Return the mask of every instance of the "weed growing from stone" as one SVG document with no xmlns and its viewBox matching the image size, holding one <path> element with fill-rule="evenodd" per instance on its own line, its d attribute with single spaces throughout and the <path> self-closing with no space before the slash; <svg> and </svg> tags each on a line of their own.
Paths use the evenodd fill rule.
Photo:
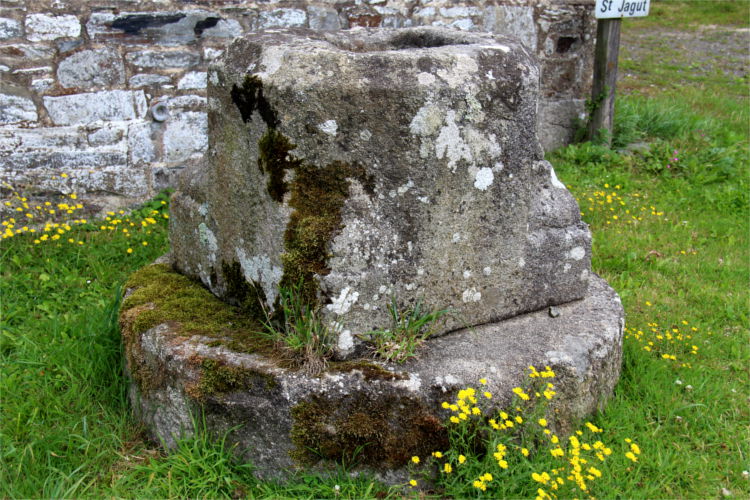
<svg viewBox="0 0 750 500">
<path fill-rule="evenodd" d="M 261 334 L 273 342 L 284 360 L 294 366 L 298 366 L 310 374 L 317 374 L 323 371 L 333 354 L 333 347 L 336 337 L 335 332 L 323 322 L 318 310 L 305 302 L 302 293 L 302 283 L 290 287 L 281 287 L 279 291 L 279 307 L 272 313 L 265 308 L 266 317 L 263 323 L 264 329 Z"/>
<path fill-rule="evenodd" d="M 376 354 L 385 360 L 400 363 L 416 356 L 417 350 L 435 330 L 434 328 L 437 321 L 446 314 L 449 310 L 440 310 L 429 312 L 424 311 L 420 300 L 415 305 L 405 310 L 400 310 L 394 297 L 388 307 L 392 326 L 388 329 L 374 331 L 369 333 Z"/>
<path fill-rule="evenodd" d="M 511 407 L 505 410 L 490 412 L 485 408 L 494 395 L 485 389 L 488 381 L 480 378 L 478 387 L 467 387 L 458 392 L 454 402 L 442 402 L 442 407 L 450 413 L 446 423 L 449 433 L 450 449 L 443 451 L 438 449 L 425 457 L 414 456 L 411 460 L 414 475 L 407 485 L 413 488 L 432 483 L 438 494 L 453 497 L 483 496 L 497 498 L 535 495 L 537 500 L 546 500 L 554 498 L 594 498 L 596 481 L 609 473 L 605 463 L 614 453 L 613 448 L 601 440 L 604 430 L 589 422 L 566 437 L 559 436 L 548 416 L 553 413 L 548 405 L 555 396 L 554 372 L 549 366 L 541 371 L 530 365 L 529 383 L 527 388 L 514 387 Z M 626 438 L 619 452 L 629 463 L 639 463 L 641 449 L 632 439 Z"/>
</svg>

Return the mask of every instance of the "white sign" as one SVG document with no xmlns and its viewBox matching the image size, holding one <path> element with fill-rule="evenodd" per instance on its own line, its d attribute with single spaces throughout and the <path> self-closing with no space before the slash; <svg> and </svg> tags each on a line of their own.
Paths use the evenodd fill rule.
<svg viewBox="0 0 750 500">
<path fill-rule="evenodd" d="M 650 0 L 596 0 L 595 15 L 596 19 L 606 19 L 632 17 L 644 17 L 648 15 L 650 4 Z"/>
</svg>

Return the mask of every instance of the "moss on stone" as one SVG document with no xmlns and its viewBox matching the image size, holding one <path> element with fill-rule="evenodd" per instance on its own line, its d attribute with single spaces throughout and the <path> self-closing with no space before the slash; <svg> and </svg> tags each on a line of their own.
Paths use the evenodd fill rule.
<svg viewBox="0 0 750 500">
<path fill-rule="evenodd" d="M 258 333 L 262 327 L 258 319 L 245 314 L 242 310 L 219 300 L 199 283 L 176 272 L 166 265 L 159 264 L 147 266 L 135 272 L 124 286 L 133 292 L 124 300 L 121 309 L 121 329 L 128 366 L 132 378 L 142 392 L 147 393 L 163 385 L 166 369 L 160 361 L 145 353 L 140 344 L 140 334 L 160 324 L 168 324 L 175 335 L 185 336 L 200 335 L 217 338 L 211 343 L 241 343 L 245 352 L 268 352 L 273 348 L 267 339 Z"/>
<path fill-rule="evenodd" d="M 302 162 L 289 154 L 297 146 L 292 143 L 284 135 L 274 128 L 268 128 L 258 143 L 258 165 L 260 170 L 268 176 L 267 191 L 273 200 L 277 202 L 282 202 L 288 188 L 285 178 L 287 171 L 293 171 L 299 167 Z"/>
<path fill-rule="evenodd" d="M 127 310 L 140 305 L 153 304 L 154 307 L 141 311 L 134 320 L 132 327 L 135 333 L 141 333 L 161 323 L 177 322 L 183 335 L 205 335 L 215 337 L 230 337 L 241 332 L 259 332 L 262 326 L 258 318 L 243 314 L 241 310 L 220 300 L 199 283 L 171 269 L 168 265 L 157 264 L 144 267 L 133 274 L 124 286 L 134 290 L 123 302 L 122 309 Z M 258 340 L 263 341 L 262 337 L 258 335 Z"/>
<path fill-rule="evenodd" d="M 200 365 L 200 377 L 198 383 L 187 392 L 191 397 L 199 402 L 205 402 L 210 399 L 220 397 L 225 394 L 237 391 L 246 391 L 253 392 L 254 387 L 262 386 L 262 390 L 270 390 L 276 387 L 278 382 L 273 375 L 259 371 L 229 364 L 222 360 L 210 358 L 200 358 L 193 361 Z"/>
<path fill-rule="evenodd" d="M 310 164 L 294 157 L 292 152 L 297 146 L 279 130 L 278 114 L 264 95 L 262 80 L 256 76 L 247 76 L 241 86 L 232 85 L 231 98 L 239 110 L 244 122 L 250 122 L 256 110 L 268 127 L 258 142 L 258 167 L 267 177 L 266 189 L 270 197 L 278 203 L 283 203 L 286 195 L 291 193 L 288 203 L 293 210 L 284 236 L 285 252 L 282 256 L 284 272 L 280 285 L 291 288 L 302 284 L 302 297 L 304 302 L 312 307 L 319 307 L 318 287 L 314 276 L 326 275 L 330 270 L 327 266 L 329 244 L 341 228 L 341 209 L 348 196 L 349 186 L 348 179 L 354 178 L 361 182 L 369 193 L 373 191 L 373 179 L 365 175 L 363 167 L 339 162 L 333 162 L 322 167 Z"/>
<path fill-rule="evenodd" d="M 260 78 L 253 75 L 247 75 L 244 80 L 242 86 L 233 85 L 230 94 L 233 101 L 240 112 L 243 122 L 247 123 L 252 120 L 252 113 L 257 110 L 267 126 L 272 128 L 278 126 L 278 121 L 277 114 L 263 94 L 263 86 Z"/>
<path fill-rule="evenodd" d="M 377 468 L 398 468 L 407 464 L 412 455 L 424 456 L 436 450 L 448 449 L 447 431 L 438 418 L 430 412 L 424 404 L 405 396 L 389 395 L 369 395 L 361 393 L 356 396 L 344 395 L 333 397 L 317 395 L 297 404 L 292 410 L 293 424 L 290 437 L 296 448 L 292 453 L 292 458 L 301 463 L 312 463 L 321 458 L 342 463 L 350 463 L 354 461 Z"/>
<path fill-rule="evenodd" d="M 325 372 L 330 373 L 347 373 L 355 370 L 361 372 L 366 381 L 379 380 L 407 380 L 409 375 L 403 372 L 392 372 L 377 364 L 364 360 L 355 360 L 335 362 L 330 362 Z"/>
<path fill-rule="evenodd" d="M 245 278 L 240 265 L 237 261 L 230 264 L 222 261 L 222 273 L 226 289 L 226 295 L 230 301 L 249 317 L 255 319 L 259 324 L 265 317 L 265 312 L 263 308 L 266 301 L 266 297 L 262 287 L 256 283 L 248 282 Z"/>
</svg>

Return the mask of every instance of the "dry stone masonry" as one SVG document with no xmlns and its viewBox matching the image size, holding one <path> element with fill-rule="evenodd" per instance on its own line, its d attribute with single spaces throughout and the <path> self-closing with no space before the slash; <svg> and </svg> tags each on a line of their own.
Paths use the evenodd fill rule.
<svg viewBox="0 0 750 500">
<path fill-rule="evenodd" d="M 598 408 L 611 393 L 619 374 L 624 320 L 619 298 L 606 283 L 590 271 L 590 236 L 576 203 L 543 157 L 535 129 L 540 67 L 532 53 L 515 38 L 426 27 L 325 32 L 299 28 L 271 30 L 237 39 L 207 71 L 209 147 L 203 161 L 184 170 L 172 203 L 170 233 L 173 253 L 161 263 L 144 268 L 131 279 L 120 316 L 134 410 L 153 434 L 173 446 L 177 435 L 191 432 L 191 414 L 201 410 L 210 430 L 226 434 L 261 475 L 278 475 L 290 468 L 353 460 L 390 482 L 400 482 L 410 457 L 445 448 L 447 411 L 440 406 L 460 389 L 486 378 L 494 406 L 508 404 L 512 388 L 522 384 L 528 365 L 553 367 L 558 398 L 548 418 L 564 433 L 574 420 Z M 301 297 L 335 334 L 335 358 L 322 373 L 311 374 L 292 364 L 257 334 L 259 310 L 278 309 L 280 288 L 300 285 Z M 424 311 L 450 310 L 415 358 L 401 364 L 375 359 L 368 334 L 391 327 L 388 305 L 403 313 L 419 303 Z"/>
<path fill-rule="evenodd" d="M 538 121 L 544 148 L 561 145 L 571 136 L 571 122 L 583 109 L 583 103 L 589 91 L 594 37 L 593 0 L 501 0 L 491 1 L 403 0 L 250 2 L 221 0 L 187 2 L 172 0 L 119 0 L 104 3 L 75 0 L 1 0 L 0 11 L 0 178 L 15 185 L 25 184 L 50 193 L 61 187 L 49 179 L 53 173 L 67 172 L 74 179 L 66 188 L 97 195 L 113 195 L 139 201 L 174 183 L 173 172 L 200 158 L 207 148 L 206 68 L 234 37 L 264 29 L 302 27 L 331 32 L 361 26 L 375 27 L 444 26 L 469 32 L 489 32 L 516 36 L 540 60 L 542 85 Z M 153 113 L 155 105 L 164 107 L 166 114 Z"/>
</svg>

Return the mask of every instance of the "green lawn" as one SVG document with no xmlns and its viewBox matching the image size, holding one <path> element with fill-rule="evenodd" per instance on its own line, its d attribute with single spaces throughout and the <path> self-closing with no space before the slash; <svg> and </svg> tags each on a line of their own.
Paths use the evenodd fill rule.
<svg viewBox="0 0 750 500">
<path fill-rule="evenodd" d="M 607 408 L 590 421 L 604 431 L 597 436 L 615 451 L 598 469 L 603 477 L 590 481 L 589 493 L 598 498 L 717 498 L 725 487 L 737 498 L 748 498 L 750 482 L 743 472 L 750 469 L 750 333 L 749 308 L 750 248 L 749 107 L 747 80 L 720 74 L 690 76 L 689 60 L 676 59 L 677 71 L 659 73 L 659 46 L 623 66 L 651 77 L 647 86 L 632 81 L 622 87 L 617 103 L 617 128 L 612 149 L 588 143 L 573 145 L 549 155 L 558 175 L 572 190 L 594 235 L 593 266 L 621 295 L 628 318 L 622 377 Z M 0 423 L 0 495 L 7 497 L 234 497 L 353 498 L 416 495 L 415 490 L 390 489 L 365 477 L 351 478 L 343 469 L 336 477 L 294 476 L 284 483 L 260 482 L 252 478 L 252 465 L 235 462 L 229 447 L 200 433 L 167 455 L 148 442 L 129 415 L 117 319 L 122 284 L 129 274 L 167 251 L 166 228 L 167 207 L 159 197 L 134 215 L 112 214 L 108 220 L 51 227 L 48 233 L 28 231 L 3 239 L 0 249 L 0 340 L 2 416 Z M 494 469 L 484 492 L 469 480 L 469 471 L 488 471 L 486 459 L 466 453 L 466 463 L 459 463 L 460 436 L 443 461 L 422 457 L 422 463 L 452 461 L 452 473 L 440 472 L 433 494 L 439 496 L 535 497 L 538 484 L 530 476 L 555 465 L 547 453 L 532 454 L 527 461 L 514 456 L 509 470 Z M 623 28 L 640 30 L 678 23 L 696 31 L 701 23 L 747 28 L 747 2 L 660 2 L 652 5 L 652 15 L 641 27 L 630 21 Z M 626 456 L 629 438 L 642 450 L 636 462 Z M 27 211 L 20 197 L 12 202 L 21 208 L 18 221 Z M 561 499 L 581 494 L 560 488 Z M 491 434 L 493 446 L 506 440 Z"/>
</svg>

